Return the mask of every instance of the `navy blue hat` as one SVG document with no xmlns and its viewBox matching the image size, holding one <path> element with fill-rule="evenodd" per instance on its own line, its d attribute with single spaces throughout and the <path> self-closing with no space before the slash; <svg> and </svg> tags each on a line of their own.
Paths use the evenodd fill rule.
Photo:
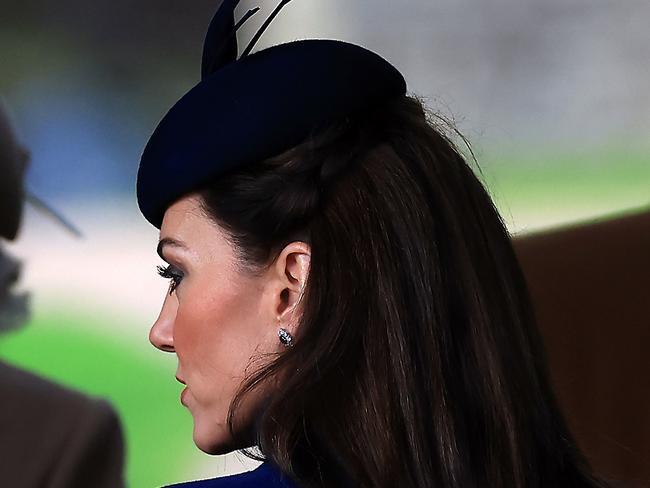
<svg viewBox="0 0 650 488">
<path fill-rule="evenodd" d="M 307 39 L 280 44 L 249 54 L 250 49 L 277 12 L 288 0 L 283 0 L 262 26 L 237 60 L 236 29 L 258 9 L 249 10 L 236 26 L 232 14 L 239 0 L 224 0 L 211 22 L 204 44 L 200 82 L 187 92 L 166 114 L 156 128 L 143 151 L 138 172 L 137 193 L 139 207 L 146 219 L 159 229 L 165 210 L 177 199 L 197 189 L 226 171 L 274 156 L 300 143 L 314 130 L 385 100 L 405 94 L 407 85 L 400 72 L 380 56 L 360 46 L 342 41 L 325 39 Z"/>
</svg>

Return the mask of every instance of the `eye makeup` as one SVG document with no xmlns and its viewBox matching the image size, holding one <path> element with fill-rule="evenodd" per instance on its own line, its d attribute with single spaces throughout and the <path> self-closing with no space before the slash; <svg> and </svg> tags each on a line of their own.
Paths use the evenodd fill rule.
<svg viewBox="0 0 650 488">
<path fill-rule="evenodd" d="M 166 265 L 168 266 L 157 266 L 157 270 L 158 274 L 162 277 L 170 280 L 169 291 L 170 296 L 175 290 L 182 280 L 184 275 L 179 269 L 171 264 Z"/>
</svg>

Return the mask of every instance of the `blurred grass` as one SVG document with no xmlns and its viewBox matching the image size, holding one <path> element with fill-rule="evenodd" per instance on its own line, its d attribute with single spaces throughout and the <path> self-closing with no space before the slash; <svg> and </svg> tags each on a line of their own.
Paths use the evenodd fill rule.
<svg viewBox="0 0 650 488">
<path fill-rule="evenodd" d="M 503 155 L 493 154 L 479 162 L 483 173 L 483 181 L 510 230 L 518 231 L 530 228 L 547 228 L 562 223 L 619 213 L 642 206 L 650 207 L 650 150 L 631 147 L 603 148 L 598 149 L 592 148 L 570 151 L 532 150 Z"/>
<path fill-rule="evenodd" d="M 102 314 L 84 315 L 78 310 L 52 310 L 46 314 L 38 314 L 22 329 L 0 336 L 0 356 L 7 361 L 48 378 L 90 394 L 107 397 L 120 414 L 127 445 L 127 479 L 130 487 L 156 487 L 181 480 L 183 471 L 187 472 L 187 460 L 182 454 L 195 449 L 191 440 L 192 424 L 191 417 L 179 403 L 180 385 L 174 381 L 175 359 L 170 355 L 167 362 L 151 355 L 135 343 L 134 334 L 125 333 L 123 324 L 113 328 L 116 332 L 110 336 L 106 331 L 112 330 L 107 324 L 99 324 Z"/>
</svg>

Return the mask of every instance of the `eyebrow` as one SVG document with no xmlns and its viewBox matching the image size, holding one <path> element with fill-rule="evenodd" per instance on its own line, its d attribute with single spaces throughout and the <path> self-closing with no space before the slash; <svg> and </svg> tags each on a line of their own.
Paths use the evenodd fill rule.
<svg viewBox="0 0 650 488">
<path fill-rule="evenodd" d="M 160 259 L 166 260 L 163 254 L 163 248 L 167 245 L 179 248 L 187 249 L 186 245 L 180 241 L 174 239 L 172 238 L 166 237 L 159 240 L 157 247 L 157 254 L 162 258 Z"/>
</svg>

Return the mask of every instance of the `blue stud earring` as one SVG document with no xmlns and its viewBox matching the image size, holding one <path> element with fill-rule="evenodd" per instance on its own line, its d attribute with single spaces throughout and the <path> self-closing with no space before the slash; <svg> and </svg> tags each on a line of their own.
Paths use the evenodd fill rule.
<svg viewBox="0 0 650 488">
<path fill-rule="evenodd" d="M 281 327 L 278 331 L 278 336 L 280 340 L 281 343 L 288 347 L 292 346 L 292 342 L 293 338 L 289 332 L 285 329 Z"/>
</svg>

